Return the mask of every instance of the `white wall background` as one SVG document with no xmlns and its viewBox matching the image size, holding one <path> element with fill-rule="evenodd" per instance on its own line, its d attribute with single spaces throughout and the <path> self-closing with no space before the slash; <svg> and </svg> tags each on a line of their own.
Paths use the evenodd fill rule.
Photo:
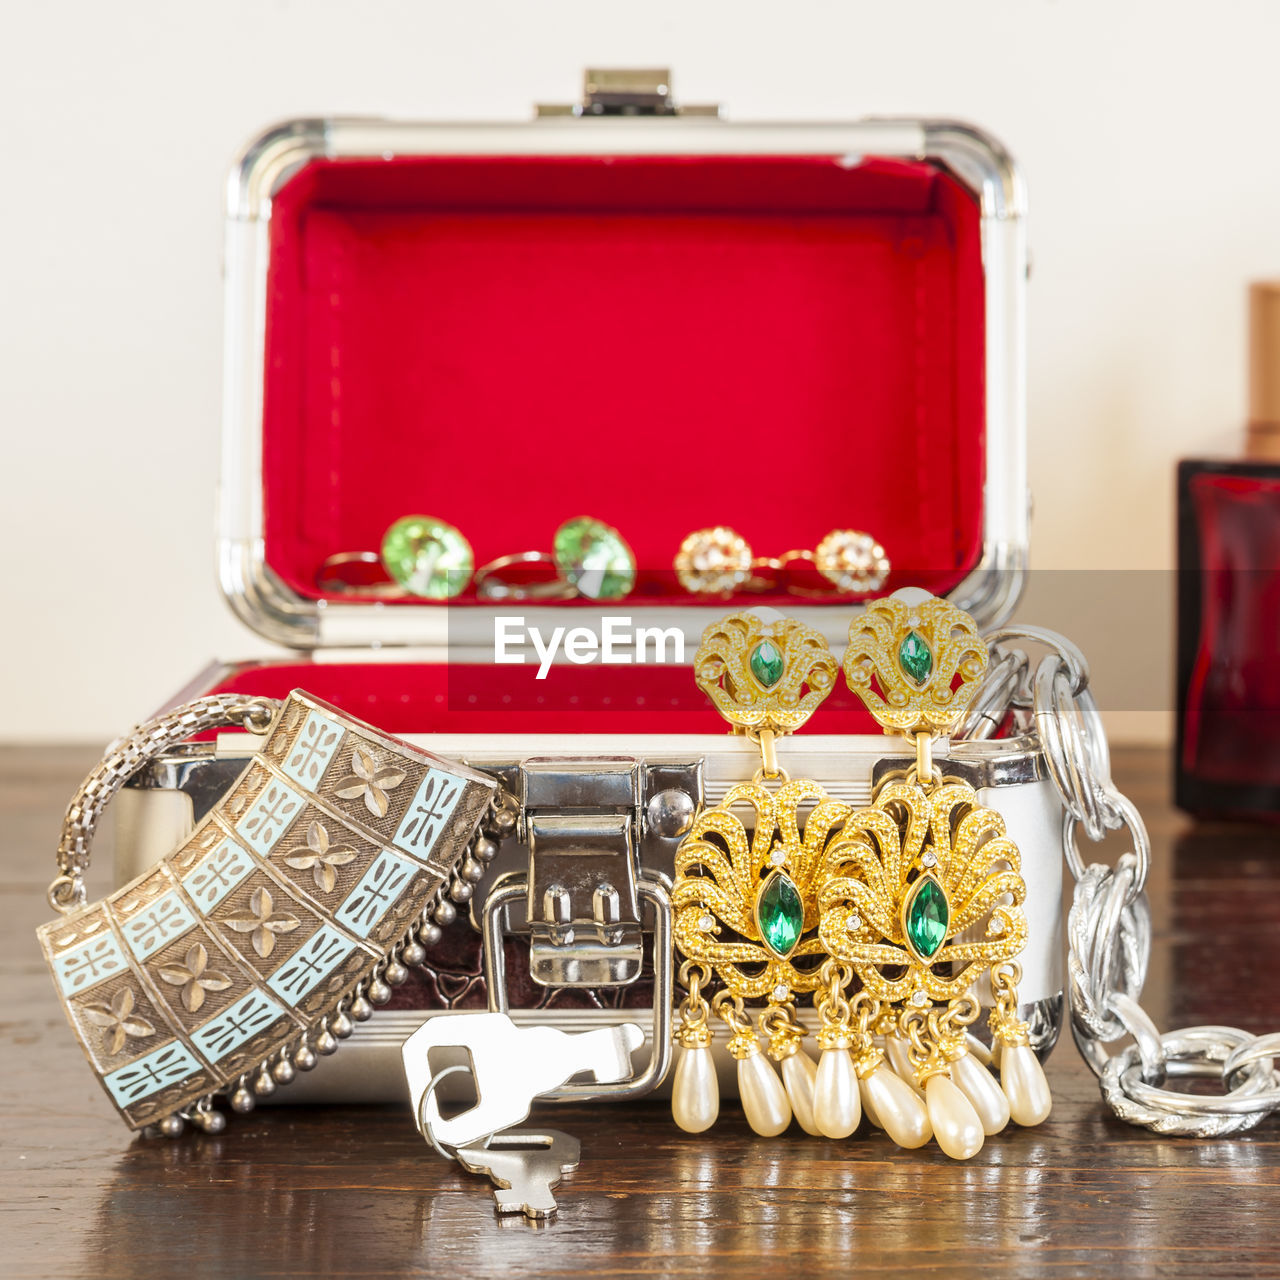
<svg viewBox="0 0 1280 1280">
<path fill-rule="evenodd" d="M 169 0 L 10 4 L 0 21 L 5 70 L 0 80 L 0 402 L 4 625 L 0 629 L 0 739 L 107 740 L 162 702 L 208 659 L 262 652 L 225 609 L 214 584 L 212 530 L 219 407 L 221 206 L 224 175 L 239 144 L 274 118 L 339 112 L 428 117 L 521 117 L 533 101 L 576 98 L 584 65 L 672 65 L 678 94 L 688 101 L 722 100 L 738 118 L 838 118 L 870 113 L 950 115 L 985 124 L 1021 159 L 1032 195 L 1031 476 L 1037 504 L 1033 547 L 1038 568 L 1164 570 L 1172 564 L 1172 461 L 1187 453 L 1234 451 L 1244 412 L 1244 285 L 1249 278 L 1280 273 L 1279 3 L 1257 0 L 896 0 L 892 3 L 734 0 L 658 0 L 624 6 L 577 0 L 285 0 L 176 4 Z M 1161 609 L 1150 621 L 1160 649 L 1168 619 Z M 1138 732 L 1161 733 L 1168 720 L 1154 716 Z"/>
</svg>

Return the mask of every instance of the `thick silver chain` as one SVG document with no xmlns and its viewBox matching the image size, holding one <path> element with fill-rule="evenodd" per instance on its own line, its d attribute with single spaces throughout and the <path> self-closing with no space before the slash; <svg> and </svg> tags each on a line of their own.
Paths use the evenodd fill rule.
<svg viewBox="0 0 1280 1280">
<path fill-rule="evenodd" d="M 220 727 L 237 726 L 264 734 L 280 704 L 274 700 L 233 695 L 215 695 L 190 701 L 139 725 L 112 743 L 69 803 L 56 856 L 59 874 L 49 887 L 48 898 L 51 906 L 64 914 L 84 905 L 87 897 L 84 881 L 97 822 L 108 802 L 131 777 L 157 756 L 199 733 Z"/>
<path fill-rule="evenodd" d="M 1103 1097 L 1118 1118 L 1163 1134 L 1213 1138 L 1247 1130 L 1280 1106 L 1280 1033 L 1258 1036 L 1231 1027 L 1205 1026 L 1161 1034 L 1140 1004 L 1150 948 L 1150 916 L 1144 889 L 1150 863 L 1150 841 L 1139 811 L 1112 783 L 1109 753 L 1100 714 L 1088 687 L 1089 669 L 1082 652 L 1054 632 L 1033 628 L 1006 628 L 988 637 L 989 671 L 957 737 L 989 738 L 1011 713 L 1019 727 L 1037 734 L 1063 807 L 1062 844 L 1075 884 L 1068 926 L 1068 980 L 1074 1038 L 1081 1054 L 1099 1079 Z M 1084 862 L 1079 843 L 1081 835 L 1094 844 L 1123 828 L 1131 846 L 1114 867 Z M 1205 1077 L 1220 1081 L 1220 1093 L 1194 1094 L 1171 1088 L 1167 1082 L 1182 1077 Z M 1024 646 L 1028 642 L 1048 651 L 1034 666 Z M 1134 1043 L 1116 1052 L 1107 1047 L 1127 1036 Z"/>
</svg>

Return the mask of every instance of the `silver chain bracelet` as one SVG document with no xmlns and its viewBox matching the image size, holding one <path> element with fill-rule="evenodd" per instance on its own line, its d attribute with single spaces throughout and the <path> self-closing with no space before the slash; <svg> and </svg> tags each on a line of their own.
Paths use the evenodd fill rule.
<svg viewBox="0 0 1280 1280">
<path fill-rule="evenodd" d="M 1062 850 L 1076 884 L 1068 924 L 1068 980 L 1074 1040 L 1097 1077 L 1106 1103 L 1121 1120 L 1172 1136 L 1219 1137 L 1248 1130 L 1280 1106 L 1280 1032 L 1259 1036 L 1231 1027 L 1201 1026 L 1161 1034 L 1139 1002 L 1146 975 L 1150 944 L 1150 914 L 1144 889 L 1150 864 L 1150 839 L 1136 806 L 1114 786 L 1104 728 L 1089 686 L 1089 667 L 1081 651 L 1056 633 L 1036 628 L 1006 628 L 989 636 L 989 672 L 957 737 L 989 738 L 1011 713 L 1018 727 L 1038 735 L 1048 770 L 1063 804 Z M 1093 844 L 1123 828 L 1132 844 L 1113 867 L 1084 861 L 1079 842 L 1081 834 Z M 1222 1094 L 1193 1094 L 1170 1088 L 1167 1082 L 1182 1077 L 1221 1079 Z M 1049 650 L 1034 667 L 1023 645 L 1029 641 Z M 1127 1035 L 1134 1044 L 1115 1053 L 1107 1047 Z"/>
</svg>

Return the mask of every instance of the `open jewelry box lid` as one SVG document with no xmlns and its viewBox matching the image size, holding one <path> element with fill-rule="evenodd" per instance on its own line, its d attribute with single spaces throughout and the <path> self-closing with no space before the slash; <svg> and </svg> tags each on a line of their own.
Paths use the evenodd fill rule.
<svg viewBox="0 0 1280 1280">
<path fill-rule="evenodd" d="M 634 610 L 695 640 L 715 612 L 770 602 L 842 639 L 852 598 L 697 600 L 680 589 L 670 568 L 681 539 L 694 528 L 728 524 L 766 556 L 813 545 L 831 528 L 865 528 L 883 544 L 894 566 L 884 591 L 914 584 L 948 596 L 987 626 L 1009 615 L 1020 593 L 1028 543 L 1024 391 L 1025 202 L 1021 180 L 1003 148 L 978 130 L 954 123 L 894 119 L 820 124 L 743 123 L 670 109 L 657 116 L 546 112 L 528 123 L 428 124 L 342 118 L 289 121 L 249 145 L 229 181 L 224 435 L 218 535 L 220 584 L 239 616 L 262 636 L 296 649 L 413 646 L 443 659 L 492 653 L 494 605 L 469 591 L 450 604 L 341 598 L 316 587 L 327 556 L 378 547 L 385 529 L 402 514 L 425 513 L 454 523 L 473 545 L 477 565 L 510 553 L 547 548 L 560 521 L 588 513 L 618 528 L 637 553 L 637 589 L 619 606 L 582 601 L 519 608 L 531 626 Z"/>
</svg>

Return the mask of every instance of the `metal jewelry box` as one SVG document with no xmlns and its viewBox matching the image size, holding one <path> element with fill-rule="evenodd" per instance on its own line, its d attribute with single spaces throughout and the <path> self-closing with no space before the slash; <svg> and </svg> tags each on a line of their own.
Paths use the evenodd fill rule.
<svg viewBox="0 0 1280 1280">
<path fill-rule="evenodd" d="M 590 73 L 584 102 L 513 123 L 413 123 L 351 118 L 291 120 L 249 144 L 228 182 L 225 403 L 218 533 L 219 585 L 251 630 L 293 652 L 283 659 L 213 666 L 180 695 L 232 692 L 278 697 L 298 686 L 396 734 L 499 775 L 520 821 L 423 970 L 294 1096 L 399 1097 L 398 1045 L 430 1009 L 486 1007 L 499 959 L 516 1016 L 573 1029 L 625 1017 L 649 1024 L 653 900 L 693 811 L 755 769 L 751 746 L 728 735 L 695 686 L 687 660 L 616 665 L 496 661 L 495 620 L 518 613 L 524 628 L 596 627 L 620 615 L 679 637 L 690 659 L 704 626 L 729 608 L 766 604 L 814 624 L 840 647 L 857 602 L 772 589 L 727 600 L 690 596 L 671 569 L 683 536 L 702 526 L 730 526 L 766 555 L 782 556 L 849 525 L 873 532 L 893 561 L 885 592 L 908 584 L 946 595 L 988 629 L 1009 616 L 1020 594 L 1028 547 L 1024 392 L 1025 194 L 1004 148 L 977 128 L 944 120 L 876 119 L 830 123 L 748 123 L 674 102 L 665 73 Z M 368 552 L 397 517 L 426 511 L 464 532 L 478 564 L 538 552 L 563 520 L 589 512 L 622 532 L 635 553 L 635 588 L 621 601 L 492 602 L 470 588 L 446 603 L 328 590 L 321 570 L 331 557 Z M 1003 813 L 1023 853 L 1036 954 L 1025 957 L 1022 991 L 1040 1048 L 1053 1044 L 1062 1014 L 1060 810 L 1035 745 L 1018 738 L 955 743 L 946 762 Z M 252 740 L 227 734 L 156 761 L 117 802 L 120 882 L 169 850 L 240 769 Z M 807 732 L 779 744 L 780 761 L 847 799 L 862 800 L 896 753 L 848 691 L 833 694 Z M 593 846 L 569 910 L 593 939 L 570 964 L 545 941 L 552 922 L 524 909 L 551 859 Z M 621 893 L 604 927 L 589 905 L 592 877 Z M 492 937 L 486 964 L 479 932 L 487 914 Z"/>
</svg>

